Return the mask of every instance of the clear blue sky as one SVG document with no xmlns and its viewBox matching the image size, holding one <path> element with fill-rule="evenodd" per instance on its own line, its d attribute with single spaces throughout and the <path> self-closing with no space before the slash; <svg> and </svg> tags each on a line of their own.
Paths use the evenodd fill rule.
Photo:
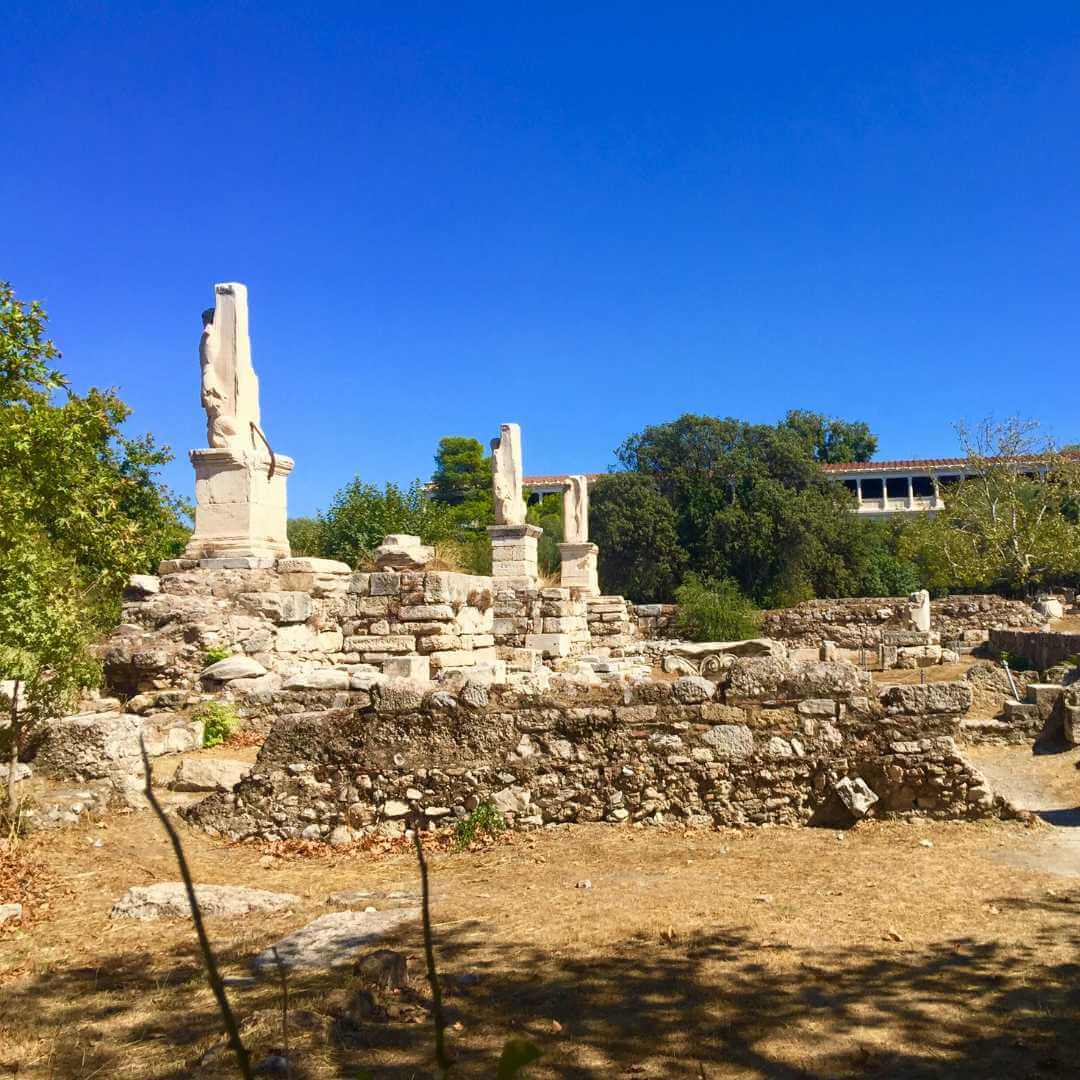
<svg viewBox="0 0 1080 1080">
<path fill-rule="evenodd" d="M 166 479 L 191 495 L 186 449 L 205 442 L 196 343 L 215 280 L 247 282 L 265 428 L 276 448 L 296 458 L 289 509 L 310 513 L 355 473 L 376 482 L 427 476 L 441 434 L 492 436 L 507 419 L 523 424 L 526 472 L 603 471 L 626 434 L 689 411 L 772 421 L 794 406 L 869 421 L 885 458 L 953 453 L 952 420 L 1018 412 L 1040 418 L 1061 441 L 1080 441 L 1080 5 L 1069 3 L 511 4 L 15 3 L 2 16 L 0 78 L 6 133 L 0 176 L 0 271 L 24 298 L 43 298 L 76 385 L 116 385 L 134 407 L 133 430 L 151 430 L 179 453 Z"/>
</svg>

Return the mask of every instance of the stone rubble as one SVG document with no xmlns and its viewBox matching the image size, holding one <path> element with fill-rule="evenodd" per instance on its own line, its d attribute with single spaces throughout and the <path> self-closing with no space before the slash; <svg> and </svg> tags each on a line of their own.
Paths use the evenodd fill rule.
<svg viewBox="0 0 1080 1080">
<path fill-rule="evenodd" d="M 232 885 L 208 885 L 196 884 L 195 889 L 196 899 L 204 917 L 234 917 L 256 912 L 272 912 L 288 910 L 300 904 L 298 896 Z M 165 918 L 191 918 L 191 913 L 187 893 L 182 882 L 163 882 L 145 886 L 134 886 L 113 904 L 110 917 L 146 920 Z"/>
</svg>

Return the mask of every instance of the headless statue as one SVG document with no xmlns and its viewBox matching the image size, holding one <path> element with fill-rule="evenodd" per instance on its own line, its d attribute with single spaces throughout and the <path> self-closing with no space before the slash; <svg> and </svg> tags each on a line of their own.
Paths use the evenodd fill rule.
<svg viewBox="0 0 1080 1080">
<path fill-rule="evenodd" d="M 200 354 L 202 381 L 201 401 L 207 414 L 207 437 L 209 447 L 242 450 L 258 450 L 257 434 L 260 420 L 258 380 L 252 365 L 248 321 L 247 288 L 239 283 L 215 284 L 215 307 L 204 312 Z"/>
<path fill-rule="evenodd" d="M 588 489 L 586 476 L 581 475 L 569 476 L 567 485 L 563 494 L 563 520 L 564 542 L 568 543 L 583 544 L 588 542 Z"/>
<path fill-rule="evenodd" d="M 518 424 L 501 424 L 499 438 L 491 441 L 492 455 L 494 508 L 495 520 L 498 525 L 520 526 L 525 523 L 526 511 L 523 493 L 523 471 L 520 428 Z"/>
</svg>

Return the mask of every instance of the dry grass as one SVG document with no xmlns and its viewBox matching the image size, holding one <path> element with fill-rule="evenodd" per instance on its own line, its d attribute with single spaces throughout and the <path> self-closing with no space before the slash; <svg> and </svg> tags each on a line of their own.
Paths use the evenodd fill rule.
<svg viewBox="0 0 1080 1080">
<path fill-rule="evenodd" d="M 492 1076 L 491 1063 L 506 1036 L 525 1033 L 540 1043 L 545 1055 L 530 1077 L 645 1076 L 751 1076 L 1000 1077 L 1065 1074 L 1078 1052 L 1077 881 L 1005 864 L 1001 853 L 1039 848 L 1049 831 L 1044 826 L 927 824 L 869 824 L 847 833 L 778 829 L 690 833 L 595 826 L 551 829 L 468 854 L 432 853 L 435 928 L 441 967 L 450 985 L 451 1046 L 461 1076 Z M 24 853 L 46 865 L 72 896 L 40 921 L 0 942 L 5 1005 L 0 1013 L 0 1067 L 24 1077 L 165 1077 L 233 1075 L 227 1056 L 197 1070 L 192 1063 L 222 1037 L 188 922 L 139 923 L 108 919 L 110 903 L 131 885 L 178 878 L 167 843 L 149 813 L 132 813 L 31 841 Z M 409 852 L 281 852 L 184 834 L 196 880 L 290 891 L 301 897 L 295 912 L 208 923 L 228 975 L 243 974 L 248 956 L 326 909 L 325 896 L 339 888 L 417 889 L 417 868 Z M 411 954 L 412 987 L 357 1024 L 342 1023 L 348 977 L 296 981 L 292 990 L 296 1055 L 311 1077 L 353 1077 L 361 1067 L 395 1080 L 433 1075 L 417 932 L 409 929 L 391 943 Z M 280 1043 L 278 996 L 273 982 L 229 991 L 256 1059 Z"/>
</svg>

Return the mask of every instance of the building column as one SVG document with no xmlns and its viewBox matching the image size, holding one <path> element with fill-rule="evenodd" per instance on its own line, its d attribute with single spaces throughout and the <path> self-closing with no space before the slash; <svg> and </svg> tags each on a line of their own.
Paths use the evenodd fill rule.
<svg viewBox="0 0 1080 1080">
<path fill-rule="evenodd" d="M 911 510 L 914 506 L 913 481 L 912 475 L 908 475 L 906 479 L 907 481 L 907 507 Z"/>
</svg>

